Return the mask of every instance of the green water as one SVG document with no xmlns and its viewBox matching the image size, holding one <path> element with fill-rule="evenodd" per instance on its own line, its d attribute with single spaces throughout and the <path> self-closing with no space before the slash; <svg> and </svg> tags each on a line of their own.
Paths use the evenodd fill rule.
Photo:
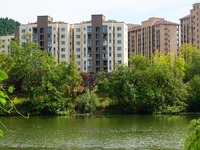
<svg viewBox="0 0 200 150">
<path fill-rule="evenodd" d="M 6 132 L 3 138 L 0 139 L 0 149 L 3 150 L 74 150 L 159 150 L 180 150 L 187 132 L 187 126 L 191 119 L 199 118 L 200 116 L 196 115 L 183 115 L 177 116 L 173 115 L 166 116 L 168 115 L 135 115 L 133 116 L 103 116 L 81 117 L 32 117 L 27 120 L 20 117 L 2 117 L 0 118 L 6 125 L 10 129 L 15 130 L 15 132 Z"/>
</svg>

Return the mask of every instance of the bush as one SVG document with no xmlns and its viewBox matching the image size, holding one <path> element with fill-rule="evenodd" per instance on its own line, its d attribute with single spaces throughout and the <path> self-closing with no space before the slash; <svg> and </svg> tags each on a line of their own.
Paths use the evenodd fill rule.
<svg viewBox="0 0 200 150">
<path fill-rule="evenodd" d="M 184 150 L 199 150 L 200 148 L 200 119 L 196 120 L 192 120 L 192 122 L 190 124 L 190 132 L 185 141 L 184 146 Z"/>
<path fill-rule="evenodd" d="M 86 94 L 81 95 L 79 98 L 78 102 L 76 106 L 76 111 L 80 113 L 93 113 L 96 109 L 98 102 L 98 100 L 96 94 L 84 93 Z"/>
</svg>

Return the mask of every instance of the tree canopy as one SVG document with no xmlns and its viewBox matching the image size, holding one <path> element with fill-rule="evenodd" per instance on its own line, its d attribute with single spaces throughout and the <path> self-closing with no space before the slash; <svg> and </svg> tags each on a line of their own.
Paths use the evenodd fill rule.
<svg viewBox="0 0 200 150">
<path fill-rule="evenodd" d="M 8 19 L 7 17 L 5 18 L 0 18 L 0 36 L 9 35 L 9 34 L 13 34 L 15 29 L 19 28 L 20 24 L 19 22 L 12 19 Z"/>
</svg>

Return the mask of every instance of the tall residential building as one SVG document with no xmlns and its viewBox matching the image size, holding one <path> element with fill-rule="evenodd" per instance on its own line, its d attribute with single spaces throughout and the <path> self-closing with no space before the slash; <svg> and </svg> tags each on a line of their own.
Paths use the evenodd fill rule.
<svg viewBox="0 0 200 150">
<path fill-rule="evenodd" d="M 26 34 L 31 34 L 31 41 L 37 42 L 41 50 L 47 50 L 47 51 L 55 56 L 58 62 L 62 61 L 66 61 L 69 62 L 70 60 L 70 52 L 73 48 L 73 25 L 63 22 L 53 22 L 53 18 L 48 16 L 38 16 L 37 18 L 37 22 L 33 23 L 29 23 L 24 25 L 21 25 L 17 31 L 15 33 L 15 38 L 19 38 L 21 42 L 22 45 L 24 45 L 26 41 Z"/>
<path fill-rule="evenodd" d="M 105 20 L 105 16 L 101 15 L 92 15 L 91 21 L 88 21 L 80 23 L 74 24 L 74 45 L 75 55 L 78 66 L 78 70 L 82 72 L 91 72 L 89 71 L 98 72 L 102 71 L 106 72 L 110 72 L 114 69 L 114 65 L 117 63 L 124 64 L 128 65 L 128 29 L 127 25 L 123 22 L 120 22 L 112 20 Z"/>
<path fill-rule="evenodd" d="M 197 3 L 193 4 L 193 9 L 190 10 L 190 14 L 180 19 L 181 29 L 181 44 L 185 43 L 189 43 L 194 44 L 199 50 L 200 48 L 200 3 Z"/>
<path fill-rule="evenodd" d="M 175 23 L 168 21 L 167 22 L 164 18 L 160 18 L 152 17 L 147 20 L 142 22 L 142 25 L 129 25 L 129 52 L 134 54 L 135 55 L 142 55 L 147 57 L 152 58 L 152 54 L 157 50 L 162 53 L 173 53 L 177 54 L 177 51 L 179 47 L 179 25 Z"/>
<path fill-rule="evenodd" d="M 14 35 L 7 35 L 5 36 L 1 36 L 0 39 L 1 40 L 0 43 L 0 53 L 4 53 L 8 54 L 9 52 L 9 50 L 8 45 L 9 45 L 11 40 L 14 39 Z"/>
</svg>

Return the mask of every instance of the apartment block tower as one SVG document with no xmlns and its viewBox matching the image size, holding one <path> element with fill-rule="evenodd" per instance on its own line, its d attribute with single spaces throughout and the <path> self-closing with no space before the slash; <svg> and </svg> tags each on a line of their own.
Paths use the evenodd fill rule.
<svg viewBox="0 0 200 150">
<path fill-rule="evenodd" d="M 89 72 L 91 71 L 96 73 L 102 71 L 106 72 L 110 72 L 113 70 L 116 63 L 124 64 L 128 65 L 128 29 L 127 25 L 123 22 L 121 22 L 113 20 L 105 20 L 105 16 L 101 14 L 97 15 L 92 15 L 91 20 L 92 21 L 88 21 L 80 23 L 74 24 L 74 47 L 75 55 L 78 66 L 78 70 L 82 72 Z"/>
<path fill-rule="evenodd" d="M 140 55 L 145 56 L 151 59 L 152 58 L 152 54 L 157 50 L 162 53 L 173 53 L 177 54 L 177 53 L 179 46 L 179 24 L 174 23 L 169 21 L 167 21 L 163 18 L 159 18 L 153 17 L 145 21 L 143 21 L 141 25 L 129 25 L 128 37 L 129 41 L 129 52 L 134 54 L 135 55 Z"/>
<path fill-rule="evenodd" d="M 19 41 L 20 39 L 22 45 L 24 45 L 27 39 L 26 34 L 30 34 L 31 36 L 31 41 L 37 42 L 41 50 L 47 50 L 49 54 L 50 53 L 53 54 L 58 62 L 62 61 L 66 61 L 69 62 L 70 60 L 70 52 L 73 48 L 73 25 L 63 22 L 53 22 L 53 18 L 49 16 L 38 16 L 37 18 L 37 22 L 33 23 L 29 23 L 24 25 L 21 25 L 18 30 L 16 30 L 15 34 L 15 38 L 19 38 Z"/>
<path fill-rule="evenodd" d="M 0 39 L 1 40 L 0 43 L 0 53 L 4 53 L 8 54 L 10 52 L 8 46 L 9 45 L 11 40 L 14 39 L 14 35 L 8 35 L 4 36 L 1 36 Z"/>
<path fill-rule="evenodd" d="M 197 3 L 193 4 L 193 9 L 190 10 L 190 14 L 180 19 L 181 31 L 181 44 L 185 43 L 189 43 L 194 44 L 199 50 L 200 48 L 200 3 Z"/>
</svg>

